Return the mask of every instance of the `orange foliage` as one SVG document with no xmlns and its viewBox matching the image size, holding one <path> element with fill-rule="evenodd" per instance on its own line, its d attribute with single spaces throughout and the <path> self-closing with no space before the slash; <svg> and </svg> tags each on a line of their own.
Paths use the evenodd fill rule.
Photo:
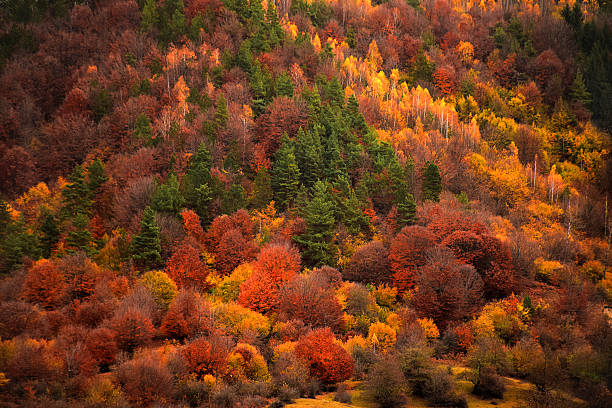
<svg viewBox="0 0 612 408">
<path fill-rule="evenodd" d="M 218 344 L 212 344 L 208 341 L 202 338 L 198 338 L 187 345 L 181 350 L 181 354 L 185 360 L 188 370 L 199 378 L 202 378 L 206 375 L 215 375 L 222 374 L 225 367 L 225 363 L 228 353 Z"/>
<path fill-rule="evenodd" d="M 406 226 L 396 236 L 390 245 L 389 258 L 390 266 L 393 273 L 392 279 L 394 285 L 400 293 L 406 292 L 414 287 L 417 268 L 423 267 L 426 262 L 426 254 L 427 250 L 435 247 L 436 243 L 435 236 L 428 230 L 420 226 Z"/>
<path fill-rule="evenodd" d="M 39 260 L 29 269 L 24 282 L 22 290 L 22 295 L 24 299 L 32 303 L 39 304 L 47 309 L 51 309 L 60 305 L 64 299 L 66 286 L 63 275 L 55 263 L 46 259 Z"/>
<path fill-rule="evenodd" d="M 192 210 L 186 209 L 181 212 L 181 216 L 183 220 L 183 228 L 185 232 L 188 236 L 193 237 L 198 243 L 203 244 L 204 242 L 205 234 L 202 228 L 199 216 Z"/>
<path fill-rule="evenodd" d="M 137 347 L 149 344 L 154 334 L 154 329 L 151 320 L 138 311 L 128 311 L 114 318 L 109 324 L 110 328 L 115 331 L 117 344 L 120 349 L 124 351 L 130 352 L 134 351 Z"/>
<path fill-rule="evenodd" d="M 295 354 L 306 362 L 309 367 L 311 375 L 317 378 L 325 384 L 332 384 L 347 380 L 351 377 L 354 367 L 354 363 L 352 358 L 344 348 L 337 343 L 332 331 L 328 328 L 322 328 L 314 330 L 299 340 L 295 348 Z"/>
<path fill-rule="evenodd" d="M 207 289 L 209 285 L 206 279 L 210 272 L 209 268 L 200 258 L 200 253 L 195 242 L 191 239 L 187 238 L 183 242 L 170 258 L 167 263 L 166 268 L 166 272 L 179 288 L 186 287 L 195 287 L 203 290 Z"/>
</svg>

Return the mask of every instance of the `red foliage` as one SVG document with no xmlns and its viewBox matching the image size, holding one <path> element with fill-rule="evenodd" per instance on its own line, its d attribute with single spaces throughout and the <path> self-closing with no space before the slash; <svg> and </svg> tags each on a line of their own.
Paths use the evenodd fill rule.
<svg viewBox="0 0 612 408">
<path fill-rule="evenodd" d="M 67 293 L 70 299 L 78 299 L 85 298 L 93 294 L 96 284 L 101 276 L 101 271 L 99 267 L 89 259 L 82 253 L 68 256 L 59 261 L 58 266 L 65 277 L 67 285 Z"/>
<path fill-rule="evenodd" d="M 377 283 L 388 282 L 390 275 L 388 252 L 381 241 L 371 241 L 357 250 L 351 258 L 343 273 L 345 279 L 367 283 Z"/>
<path fill-rule="evenodd" d="M 130 352 L 134 351 L 137 347 L 149 344 L 154 334 L 154 328 L 150 319 L 146 317 L 139 311 L 128 311 L 110 321 L 109 326 L 115 333 L 118 347 L 124 351 Z"/>
<path fill-rule="evenodd" d="M 563 76 L 564 65 L 556 54 L 552 49 L 547 49 L 537 56 L 534 62 L 534 66 L 535 76 L 538 83 L 543 89 L 546 86 L 553 75 Z"/>
<path fill-rule="evenodd" d="M 181 340 L 208 333 L 212 327 L 210 319 L 210 311 L 208 305 L 202 301 L 196 293 L 192 291 L 181 291 L 176 297 L 170 306 L 168 311 L 162 320 L 161 331 L 166 337 Z"/>
<path fill-rule="evenodd" d="M 406 226 L 399 232 L 391 243 L 389 253 L 389 262 L 393 274 L 392 278 L 394 286 L 402 293 L 413 288 L 416 275 L 417 269 L 425 265 L 427 261 L 426 252 L 436 246 L 436 240 L 434 235 L 426 229 L 420 226 Z"/>
<path fill-rule="evenodd" d="M 231 215 L 222 215 L 215 218 L 211 224 L 206 237 L 208 246 L 212 252 L 217 252 L 217 248 L 222 239 L 223 235 L 230 230 L 237 229 L 242 233 L 245 238 L 249 240 L 253 238 L 253 223 L 249 214 L 244 208 Z"/>
<path fill-rule="evenodd" d="M 300 271 L 300 255 L 296 248 L 286 243 L 267 244 L 259 253 L 256 260 L 253 265 L 256 272 L 268 275 L 273 283 L 279 285 L 289 281 Z"/>
<path fill-rule="evenodd" d="M 217 251 L 215 255 L 215 259 L 217 270 L 221 275 L 226 275 L 232 272 L 240 263 L 248 262 L 254 259 L 257 252 L 257 248 L 252 240 L 246 238 L 239 229 L 233 229 L 226 232 L 222 237 L 219 243 Z"/>
<path fill-rule="evenodd" d="M 434 72 L 433 77 L 433 81 L 436 87 L 439 89 L 443 96 L 450 96 L 454 94 L 455 84 L 454 79 L 453 79 L 455 75 L 452 69 L 448 67 L 440 67 Z"/>
<path fill-rule="evenodd" d="M 325 384 L 332 384 L 344 381 L 350 378 L 353 372 L 354 365 L 352 357 L 338 344 L 335 342 L 335 338 L 332 332 L 329 328 L 321 328 L 313 331 L 300 339 L 297 344 L 295 350 L 296 355 L 305 361 L 309 367 L 311 375 L 317 378 Z"/>
<path fill-rule="evenodd" d="M 213 375 L 222 374 L 225 367 L 225 363 L 228 353 L 219 342 L 210 342 L 202 338 L 198 338 L 185 346 L 181 351 L 181 354 L 185 360 L 189 372 L 194 373 L 197 377 L 201 378 L 208 374 Z"/>
<path fill-rule="evenodd" d="M 205 234 L 202 228 L 200 218 L 193 210 L 186 209 L 181 212 L 181 216 L 183 220 L 183 227 L 186 234 L 190 237 L 194 238 L 198 243 L 203 244 L 204 242 Z"/>
<path fill-rule="evenodd" d="M 55 263 L 46 259 L 42 259 L 34 264 L 29 270 L 23 285 L 22 291 L 22 295 L 28 302 L 39 304 L 47 309 L 51 309 L 58 306 L 64 301 L 66 285 L 63 275 Z"/>
<path fill-rule="evenodd" d="M 98 365 L 102 367 L 107 367 L 115 362 L 117 351 L 118 353 L 118 346 L 115 338 L 115 334 L 112 330 L 102 327 L 91 331 L 87 336 L 85 342 L 88 350 L 95 360 Z"/>
<path fill-rule="evenodd" d="M 15 146 L 3 152 L 0 145 L 0 190 L 7 194 L 14 195 L 20 193 L 33 184 L 36 179 L 36 167 L 30 154 L 26 150 L 19 146 Z"/>
<path fill-rule="evenodd" d="M 268 157 L 272 156 L 276 151 L 280 145 L 281 136 L 285 131 L 289 137 L 295 137 L 300 127 L 306 127 L 308 119 L 308 112 L 304 103 L 300 100 L 284 97 L 277 97 L 271 103 L 264 114 L 260 115 L 256 123 L 256 137 L 255 141 L 264 149 Z"/>
<path fill-rule="evenodd" d="M 317 274 L 306 276 L 300 276 L 293 280 L 280 290 L 280 299 L 279 318 L 282 320 L 300 320 L 313 327 L 329 327 L 336 331 L 340 330 L 343 326 L 344 322 L 342 309 L 335 295 L 335 293 L 325 276 Z"/>
<path fill-rule="evenodd" d="M 173 281 L 180 287 L 193 287 L 205 290 L 210 286 L 206 279 L 210 272 L 209 268 L 200 258 L 200 253 L 195 242 L 187 237 L 169 259 L 166 266 L 166 271 Z"/>
<path fill-rule="evenodd" d="M 482 288 L 482 280 L 472 267 L 461 263 L 455 259 L 450 251 L 444 248 L 432 250 L 427 264 L 420 270 L 416 280 L 416 290 L 411 300 L 418 314 L 424 317 L 432 318 L 440 328 L 444 328 L 452 321 L 468 317 L 480 303 Z"/>
</svg>

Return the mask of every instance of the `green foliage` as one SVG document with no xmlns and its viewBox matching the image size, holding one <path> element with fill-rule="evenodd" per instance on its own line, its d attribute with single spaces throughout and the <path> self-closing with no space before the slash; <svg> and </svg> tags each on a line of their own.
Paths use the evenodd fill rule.
<svg viewBox="0 0 612 408">
<path fill-rule="evenodd" d="M 79 213 L 72 219 L 72 228 L 68 233 L 66 239 L 66 245 L 68 248 L 68 252 L 83 251 L 89 254 L 93 254 L 94 250 L 91 244 L 93 240 L 91 232 L 88 229 L 89 219 L 84 213 Z"/>
<path fill-rule="evenodd" d="M 425 201 L 429 200 L 430 201 L 439 202 L 439 196 L 442 190 L 441 179 L 440 173 L 438 168 L 435 163 L 429 161 L 425 163 L 425 164 L 422 170 L 422 199 Z"/>
<path fill-rule="evenodd" d="M 140 230 L 139 234 L 133 237 L 131 245 L 132 258 L 137 266 L 153 269 L 161 264 L 161 253 L 160 232 L 155 219 L 155 213 L 151 207 L 147 207 L 144 212 L 140 225 Z"/>
<path fill-rule="evenodd" d="M 91 205 L 90 191 L 84 177 L 82 167 L 78 164 L 67 178 L 69 182 L 62 191 L 63 203 L 62 213 L 64 217 L 66 217 L 83 213 L 87 214 L 90 211 Z"/>
<path fill-rule="evenodd" d="M 318 133 L 316 129 L 309 131 L 305 131 L 300 127 L 296 141 L 295 154 L 300 172 L 300 177 L 302 184 L 308 187 L 312 187 L 316 181 L 322 179 L 322 171 L 323 167 L 322 158 L 322 148 Z"/>
<path fill-rule="evenodd" d="M 294 240 L 303 248 L 302 255 L 304 263 L 309 266 L 314 267 L 325 265 L 335 265 L 335 259 L 334 246 L 332 242 L 335 222 L 334 215 L 334 205 L 329 192 L 328 186 L 321 181 L 317 181 L 313 188 L 313 197 L 302 210 L 302 215 L 305 220 L 307 227 L 306 233 L 295 237 Z"/>
<path fill-rule="evenodd" d="M 210 204 L 215 195 L 213 191 L 213 179 L 210 173 L 211 159 L 210 153 L 205 143 L 203 141 L 198 150 L 190 159 L 188 165 L 189 168 L 182 180 L 181 189 L 187 205 L 197 213 L 203 223 L 207 223 L 211 220 L 210 208 Z"/>
<path fill-rule="evenodd" d="M 265 208 L 268 204 L 273 198 L 273 193 L 271 185 L 271 179 L 268 171 L 263 165 L 257 172 L 254 181 L 253 194 L 249 199 L 249 203 L 252 208 L 259 209 Z"/>
<path fill-rule="evenodd" d="M 285 209 L 293 200 L 297 194 L 300 176 L 300 170 L 296 160 L 293 143 L 289 139 L 286 133 L 282 137 L 281 145 L 275 155 L 275 159 L 272 171 L 271 179 L 275 200 L 280 209 Z"/>
<path fill-rule="evenodd" d="M 570 91 L 570 95 L 574 101 L 582 103 L 585 107 L 589 106 L 592 100 L 591 95 L 587 89 L 583 78 L 582 71 L 578 69 Z"/>
<path fill-rule="evenodd" d="M 286 72 L 284 72 L 278 76 L 276 80 L 276 92 L 277 96 L 293 97 L 294 87 L 290 77 Z"/>
<path fill-rule="evenodd" d="M 59 240 L 60 236 L 60 231 L 56 220 L 52 213 L 47 210 L 43 211 L 43 221 L 40 228 L 41 233 L 40 242 L 41 242 L 42 256 L 46 258 L 49 258 L 55 246 Z"/>
<path fill-rule="evenodd" d="M 165 183 L 157 185 L 156 189 L 152 197 L 152 208 L 157 212 L 166 212 L 174 215 L 178 215 L 181 209 L 184 207 L 185 201 L 180 191 L 180 187 L 178 179 L 175 173 L 171 172 Z"/>
<path fill-rule="evenodd" d="M 223 197 L 221 208 L 222 213 L 227 214 L 232 214 L 238 210 L 245 207 L 246 203 L 246 194 L 244 188 L 239 184 L 233 184 L 228 191 L 226 191 Z"/>
<path fill-rule="evenodd" d="M 149 32 L 155 27 L 159 24 L 159 15 L 157 9 L 156 0 L 145 0 L 144 6 L 142 10 L 141 19 L 141 28 L 143 32 Z"/>
<path fill-rule="evenodd" d="M 91 107 L 94 117 L 94 121 L 98 122 L 105 116 L 112 111 L 112 102 L 111 97 L 109 93 L 105 88 L 94 93 L 92 98 Z"/>
<path fill-rule="evenodd" d="M 141 113 L 137 118 L 134 131 L 134 136 L 149 145 L 153 143 L 153 132 L 150 120 L 148 116 L 144 113 Z"/>
<path fill-rule="evenodd" d="M 87 187 L 89 191 L 93 194 L 109 179 L 106 177 L 105 172 L 104 166 L 99 158 L 94 160 L 87 169 L 87 179 L 88 183 Z"/>
<path fill-rule="evenodd" d="M 4 231 L 0 236 L 0 272 L 5 273 L 11 271 L 18 265 L 22 263 L 24 257 L 28 257 L 34 260 L 40 258 L 41 254 L 40 245 L 36 236 L 28 231 L 28 228 L 22 216 L 19 219 L 10 221 L 3 227 Z"/>
</svg>

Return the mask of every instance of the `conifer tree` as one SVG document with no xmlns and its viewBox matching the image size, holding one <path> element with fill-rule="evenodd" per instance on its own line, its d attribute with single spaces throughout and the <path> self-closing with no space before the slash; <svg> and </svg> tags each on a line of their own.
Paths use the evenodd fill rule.
<svg viewBox="0 0 612 408">
<path fill-rule="evenodd" d="M 322 168 L 321 145 L 319 136 L 317 130 L 309 131 L 304 131 L 301 127 L 298 131 L 296 143 L 295 154 L 300 171 L 302 183 L 309 188 L 313 186 L 316 181 L 322 178 Z"/>
<path fill-rule="evenodd" d="M 349 233 L 354 234 L 364 233 L 368 231 L 370 223 L 363 211 L 361 204 L 355 192 L 351 189 L 347 198 L 343 204 L 343 210 L 342 219 L 343 223 L 347 228 Z"/>
<path fill-rule="evenodd" d="M 246 205 L 246 197 L 244 188 L 239 184 L 233 184 L 228 191 L 224 194 L 222 203 L 221 207 L 221 211 L 225 214 L 232 214 Z"/>
<path fill-rule="evenodd" d="M 187 28 L 186 23 L 184 12 L 184 5 L 182 0 L 179 0 L 173 13 L 171 19 L 170 26 L 170 30 L 172 34 L 172 40 L 176 41 L 187 32 Z"/>
<path fill-rule="evenodd" d="M 570 91 L 570 94 L 573 100 L 581 103 L 587 108 L 591 102 L 591 95 L 588 91 L 584 81 L 582 70 L 578 69 Z"/>
<path fill-rule="evenodd" d="M 346 171 L 345 164 L 341 156 L 340 149 L 336 132 L 332 131 L 330 135 L 327 139 L 323 153 L 323 161 L 325 166 L 324 171 L 324 176 L 331 181 L 335 180 L 342 176 L 346 175 Z"/>
<path fill-rule="evenodd" d="M 165 183 L 158 185 L 152 197 L 152 208 L 157 212 L 165 212 L 177 215 L 184 206 L 185 201 L 181 193 L 178 179 L 175 173 L 173 171 L 168 177 Z"/>
<path fill-rule="evenodd" d="M 287 73 L 283 71 L 283 73 L 279 75 L 276 81 L 276 92 L 277 96 L 293 97 L 294 87 L 291 79 Z"/>
<path fill-rule="evenodd" d="M 332 243 L 335 223 L 334 214 L 334 205 L 329 193 L 327 185 L 321 181 L 317 181 L 313 188 L 313 197 L 302 210 L 302 215 L 304 218 L 307 226 L 306 233 L 293 238 L 303 249 L 302 254 L 304 263 L 309 266 L 314 267 L 325 265 L 333 266 L 335 264 L 334 255 L 334 246 Z"/>
<path fill-rule="evenodd" d="M 429 161 L 425 163 L 425 164 L 422 170 L 422 197 L 424 201 L 428 201 L 426 200 L 437 202 L 439 201 L 439 196 L 442 190 L 441 179 L 440 173 L 438 168 L 435 163 Z"/>
<path fill-rule="evenodd" d="M 151 144 L 153 141 L 153 132 L 150 120 L 148 116 L 144 113 L 141 113 L 137 118 L 134 131 L 134 136 L 138 139 L 143 140 L 147 144 Z"/>
<path fill-rule="evenodd" d="M 250 199 L 250 205 L 252 208 L 259 209 L 265 208 L 268 204 L 273 198 L 273 193 L 271 185 L 271 181 L 269 173 L 266 167 L 262 166 L 257 172 L 254 181 L 253 193 Z"/>
<path fill-rule="evenodd" d="M 0 272 L 8 272 L 21 263 L 23 258 L 26 256 L 34 260 L 40 259 L 41 253 L 40 245 L 36 236 L 29 232 L 24 217 L 20 216 L 17 220 L 11 221 L 6 227 L 4 235 L 0 241 Z"/>
<path fill-rule="evenodd" d="M 54 216 L 46 209 L 43 214 L 43 221 L 41 227 L 41 231 L 42 235 L 40 239 L 41 242 L 42 256 L 46 258 L 49 258 L 52 252 L 60 237 L 60 233 L 57 222 Z"/>
<path fill-rule="evenodd" d="M 351 127 L 355 129 L 361 134 L 365 134 L 368 128 L 365 119 L 359 110 L 359 105 L 354 95 L 351 95 L 348 100 L 346 106 L 346 112 L 347 118 Z"/>
<path fill-rule="evenodd" d="M 77 165 L 68 177 L 69 182 L 62 191 L 63 201 L 63 206 L 62 210 L 64 216 L 75 215 L 81 213 L 88 213 L 91 206 L 90 191 L 85 181 L 81 165 Z"/>
<path fill-rule="evenodd" d="M 145 0 L 145 2 L 142 10 L 141 25 L 141 30 L 144 32 L 150 32 L 153 28 L 157 26 L 159 22 L 159 15 L 157 9 L 155 0 Z"/>
<path fill-rule="evenodd" d="M 400 226 L 411 225 L 416 222 L 416 202 L 412 194 L 408 193 L 403 197 L 402 201 L 397 202 L 397 209 L 398 217 L 397 221 Z"/>
<path fill-rule="evenodd" d="M 161 265 L 161 253 L 160 232 L 155 219 L 155 213 L 151 207 L 147 207 L 144 212 L 140 225 L 140 232 L 132 240 L 131 248 L 132 258 L 137 266 L 152 269 Z"/>
<path fill-rule="evenodd" d="M 218 131 L 226 127 L 229 116 L 227 102 L 223 94 L 221 92 L 217 99 L 215 117 L 215 123 Z"/>
<path fill-rule="evenodd" d="M 188 206 L 194 209 L 203 222 L 210 220 L 209 205 L 213 197 L 212 182 L 212 178 L 210 173 L 211 161 L 210 153 L 204 142 L 202 142 L 196 153 L 190 159 L 188 164 L 189 168 L 182 180 L 182 192 Z"/>
<path fill-rule="evenodd" d="M 87 173 L 88 189 L 94 195 L 97 191 L 108 179 L 105 174 L 104 166 L 100 159 L 95 159 L 90 165 L 87 169 Z"/>
<path fill-rule="evenodd" d="M 300 175 L 300 171 L 295 156 L 293 144 L 289 139 L 286 133 L 284 133 L 281 142 L 281 146 L 276 153 L 272 173 L 272 187 L 274 192 L 275 200 L 278 204 L 280 209 L 286 209 L 296 196 L 298 190 Z"/>
<path fill-rule="evenodd" d="M 334 77 L 328 84 L 327 89 L 327 96 L 331 105 L 335 107 L 342 108 L 344 107 L 345 100 L 344 91 L 338 79 Z"/>
<path fill-rule="evenodd" d="M 88 228 L 89 219 L 85 214 L 79 213 L 74 218 L 72 222 L 73 229 L 67 234 L 66 241 L 66 245 L 68 248 L 68 252 L 73 252 L 81 250 L 89 254 L 93 253 L 90 244 L 92 241 L 92 235 Z"/>
</svg>

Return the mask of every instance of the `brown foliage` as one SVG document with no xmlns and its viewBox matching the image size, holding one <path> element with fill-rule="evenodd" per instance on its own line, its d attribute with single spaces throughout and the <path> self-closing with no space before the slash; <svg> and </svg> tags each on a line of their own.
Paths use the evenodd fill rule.
<svg viewBox="0 0 612 408">
<path fill-rule="evenodd" d="M 125 312 L 112 319 L 109 323 L 109 328 L 115 332 L 117 344 L 122 351 L 133 352 L 137 347 L 149 344 L 154 334 L 154 328 L 150 319 L 144 316 L 141 312 L 135 310 Z"/>
<path fill-rule="evenodd" d="M 347 266 L 343 271 L 343 275 L 345 279 L 367 283 L 380 283 L 389 281 L 390 275 L 388 250 L 384 246 L 381 241 L 371 241 L 357 250 L 351 258 Z"/>
</svg>

